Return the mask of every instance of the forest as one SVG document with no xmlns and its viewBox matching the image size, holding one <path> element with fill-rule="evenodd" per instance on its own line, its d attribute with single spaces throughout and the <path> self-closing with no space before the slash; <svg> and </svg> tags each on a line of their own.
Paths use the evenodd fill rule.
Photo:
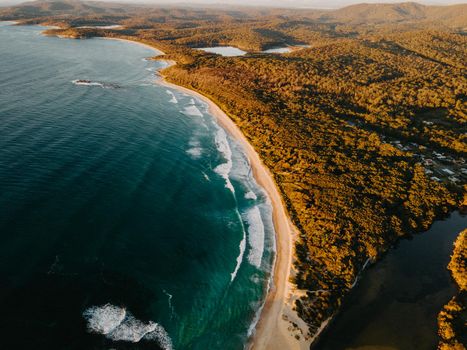
<svg viewBox="0 0 467 350">
<path fill-rule="evenodd" d="M 292 282 L 308 293 L 295 303 L 298 314 L 309 326 L 311 332 L 304 337 L 313 336 L 321 324 L 336 313 L 366 262 L 375 262 L 399 239 L 427 230 L 434 221 L 460 206 L 466 191 L 467 169 L 465 158 L 467 154 L 467 75 L 466 6 L 430 7 L 411 3 L 388 5 L 358 5 L 336 11 L 251 8 L 237 9 L 126 6 L 67 1 L 63 2 L 37 2 L 0 11 L 0 19 L 60 26 L 47 34 L 81 38 L 99 36 L 124 38 L 144 42 L 166 53 L 154 59 L 171 59 L 178 63 L 161 72 L 167 80 L 197 91 L 213 100 L 235 121 L 273 174 L 286 204 L 289 214 L 301 234 L 295 248 L 295 271 Z M 465 306 L 465 292 L 460 293 L 440 314 L 440 349 L 459 349 L 446 330 L 452 313 Z M 230 44 L 248 52 L 244 56 L 227 57 L 203 52 L 195 48 Z M 277 46 L 290 46 L 295 48 L 288 54 L 268 54 L 260 51 Z M 120 29 L 79 28 L 83 26 L 122 25 Z"/>
<path fill-rule="evenodd" d="M 458 288 L 458 294 L 451 299 L 443 308 L 438 317 L 438 333 L 440 337 L 439 350 L 450 350 L 448 349 L 460 350 L 465 349 L 465 344 L 467 344 L 467 325 L 466 321 L 467 315 L 467 228 L 458 237 L 454 245 L 454 251 L 448 266 L 452 276 Z"/>
</svg>

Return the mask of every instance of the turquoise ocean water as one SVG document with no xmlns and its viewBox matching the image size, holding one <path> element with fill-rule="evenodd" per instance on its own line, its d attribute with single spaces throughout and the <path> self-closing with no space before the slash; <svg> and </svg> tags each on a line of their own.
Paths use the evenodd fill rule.
<svg viewBox="0 0 467 350">
<path fill-rule="evenodd" d="M 243 349 L 267 289 L 273 258 L 274 242 L 270 203 L 252 176 L 248 162 L 241 149 L 216 122 L 203 102 L 186 94 L 156 84 L 154 74 L 164 63 L 144 60 L 155 54 L 152 50 L 135 44 L 103 39 L 73 40 L 41 36 L 42 27 L 14 26 L 4 23 L 0 25 L 0 296 L 2 349 Z"/>
</svg>

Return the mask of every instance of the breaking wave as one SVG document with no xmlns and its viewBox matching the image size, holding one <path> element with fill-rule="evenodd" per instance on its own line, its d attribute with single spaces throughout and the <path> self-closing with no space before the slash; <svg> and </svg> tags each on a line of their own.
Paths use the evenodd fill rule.
<svg viewBox="0 0 467 350">
<path fill-rule="evenodd" d="M 245 200 L 246 199 L 256 200 L 257 199 L 257 195 L 252 191 L 250 191 L 248 192 L 244 195 Z"/>
<path fill-rule="evenodd" d="M 250 249 L 248 256 L 248 260 L 250 264 L 258 268 L 260 267 L 264 250 L 264 238 L 265 234 L 264 225 L 259 208 L 256 206 L 247 211 L 245 215 L 248 226 L 248 237 L 249 241 Z"/>
<path fill-rule="evenodd" d="M 103 88 L 114 89 L 120 88 L 121 87 L 117 84 L 111 83 L 98 82 L 87 80 L 77 79 L 79 80 L 73 80 L 72 83 L 79 86 L 95 86 Z"/>
<path fill-rule="evenodd" d="M 187 150 L 186 153 L 190 155 L 194 158 L 196 159 L 201 157 L 202 153 L 202 149 L 199 147 L 194 147 Z"/>
<path fill-rule="evenodd" d="M 207 181 L 211 182 L 209 181 L 211 181 L 208 175 L 203 171 L 202 172 L 202 173 L 204 177 L 206 180 Z"/>
<path fill-rule="evenodd" d="M 190 148 L 185 152 L 190 155 L 193 159 L 197 159 L 200 158 L 203 152 L 203 150 L 201 146 L 200 147 L 200 142 L 196 140 L 191 140 L 189 143 Z"/>
<path fill-rule="evenodd" d="M 146 323 L 137 319 L 129 312 L 124 308 L 110 304 L 106 304 L 102 306 L 94 306 L 87 309 L 83 312 L 83 317 L 86 319 L 89 332 L 103 335 L 108 339 L 115 341 L 124 341 L 136 343 L 143 339 L 149 341 L 155 341 L 165 350 L 173 350 L 172 342 L 168 334 L 162 326 L 152 321 Z"/>
<path fill-rule="evenodd" d="M 165 92 L 171 96 L 171 100 L 168 102 L 176 104 L 178 103 L 178 101 L 175 96 L 173 92 L 169 90 L 165 90 L 167 91 Z"/>
<path fill-rule="evenodd" d="M 171 318 L 173 318 L 175 314 L 175 310 L 173 306 L 172 301 L 173 295 L 169 293 L 164 289 L 163 292 L 168 298 L 168 305 L 171 312 Z"/>
<path fill-rule="evenodd" d="M 219 128 L 215 136 L 215 142 L 217 149 L 222 155 L 225 158 L 226 162 L 219 165 L 213 170 L 225 180 L 225 184 L 226 188 L 230 189 L 233 194 L 235 194 L 235 190 L 230 180 L 229 175 L 232 168 L 232 153 L 225 131 L 221 128 Z"/>
<path fill-rule="evenodd" d="M 190 106 L 185 107 L 183 113 L 190 116 L 197 116 L 202 117 L 203 115 L 201 111 L 194 105 L 190 105 Z"/>
<path fill-rule="evenodd" d="M 239 217 L 242 226 L 243 236 L 239 246 L 239 254 L 236 259 L 236 266 L 234 270 L 231 274 L 231 281 L 232 283 L 237 274 L 242 262 L 246 247 L 246 235 L 245 228 L 241 219 L 241 217 L 237 208 L 237 213 Z"/>
</svg>

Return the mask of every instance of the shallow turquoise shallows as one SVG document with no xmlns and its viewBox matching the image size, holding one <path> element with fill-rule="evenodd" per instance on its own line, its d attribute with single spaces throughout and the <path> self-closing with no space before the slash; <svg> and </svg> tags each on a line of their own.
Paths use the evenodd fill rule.
<svg viewBox="0 0 467 350">
<path fill-rule="evenodd" d="M 240 349 L 244 347 L 266 293 L 273 259 L 274 237 L 269 201 L 252 176 L 248 162 L 239 145 L 220 128 L 201 100 L 156 84 L 154 72 L 165 64 L 143 59 L 155 55 L 152 50 L 136 44 L 103 39 L 73 40 L 41 36 L 42 27 L 13 26 L 3 22 L 0 26 L 0 306 L 2 311 L 0 319 L 1 349 Z"/>
</svg>

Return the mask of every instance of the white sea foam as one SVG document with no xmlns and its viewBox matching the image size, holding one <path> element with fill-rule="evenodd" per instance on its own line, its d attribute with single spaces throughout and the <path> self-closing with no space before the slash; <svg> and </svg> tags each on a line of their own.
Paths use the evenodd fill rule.
<svg viewBox="0 0 467 350">
<path fill-rule="evenodd" d="M 83 313 L 84 318 L 88 321 L 88 328 L 92 333 L 108 334 L 112 331 L 122 323 L 126 316 L 126 309 L 109 304 L 101 306 L 97 307 L 97 306 L 89 308 Z"/>
<path fill-rule="evenodd" d="M 189 143 L 190 148 L 185 152 L 190 155 L 193 159 L 197 159 L 201 157 L 203 150 L 201 146 L 200 147 L 200 143 L 198 140 L 194 140 L 192 139 Z"/>
<path fill-rule="evenodd" d="M 192 147 L 187 150 L 186 153 L 193 157 L 195 159 L 197 159 L 201 157 L 202 153 L 202 148 L 200 147 Z"/>
<path fill-rule="evenodd" d="M 183 113 L 190 116 L 195 116 L 202 117 L 203 115 L 201 111 L 194 105 L 190 105 L 190 106 L 185 107 Z"/>
<path fill-rule="evenodd" d="M 98 82 L 84 81 L 77 80 L 73 80 L 72 83 L 76 85 L 89 86 L 95 86 L 104 87 L 104 84 Z"/>
<path fill-rule="evenodd" d="M 144 338 L 147 340 L 151 341 L 155 341 L 165 350 L 171 350 L 173 349 L 173 345 L 171 340 L 168 334 L 163 327 L 158 324 L 154 324 L 156 325 L 154 329 L 150 333 L 146 334 Z"/>
<path fill-rule="evenodd" d="M 231 274 L 231 281 L 232 283 L 237 274 L 242 262 L 246 247 L 246 235 L 245 228 L 241 219 L 241 217 L 237 209 L 237 213 L 240 220 L 242 226 L 243 236 L 239 246 L 239 254 L 236 259 L 236 266 L 234 270 Z"/>
<path fill-rule="evenodd" d="M 101 306 L 94 306 L 89 308 L 84 311 L 83 316 L 87 321 L 88 330 L 93 333 L 102 334 L 107 338 L 114 341 L 124 341 L 136 343 L 143 339 L 150 341 L 155 341 L 165 350 L 173 350 L 172 342 L 168 334 L 162 326 L 152 321 L 146 322 L 137 319 L 129 312 L 124 308 L 109 304 Z"/>
<path fill-rule="evenodd" d="M 254 274 L 250 276 L 250 281 L 254 283 L 255 284 L 259 284 L 261 281 L 260 277 L 256 274 Z"/>
<path fill-rule="evenodd" d="M 264 245 L 265 231 L 264 226 L 259 208 L 256 206 L 247 211 L 245 215 L 248 226 L 248 237 L 250 248 L 248 256 L 248 260 L 250 264 L 258 268 L 260 267 L 264 250 Z"/>
<path fill-rule="evenodd" d="M 255 315 L 250 325 L 247 334 L 249 339 L 252 336 L 256 329 L 256 327 L 258 323 L 263 309 L 267 299 L 263 299 L 261 303 L 260 301 L 260 305 L 256 310 Z M 272 274 L 270 275 L 267 287 L 266 295 L 268 295 L 270 290 L 271 290 L 273 283 L 273 276 Z M 250 279 L 252 282 L 256 284 L 261 283 L 261 280 L 259 276 L 255 274 Z M 274 263 L 271 265 L 274 266 Z"/>
<path fill-rule="evenodd" d="M 151 321 L 147 323 L 141 321 L 130 315 L 127 315 L 123 322 L 122 322 L 113 330 L 109 333 L 107 335 L 108 338 L 115 341 L 126 341 L 136 343 L 138 342 L 149 333 L 153 332 L 157 328 L 157 324 Z"/>
<path fill-rule="evenodd" d="M 256 194 L 252 191 L 250 191 L 246 193 L 244 197 L 246 198 L 244 199 L 247 199 L 256 200 L 257 198 Z"/>
<path fill-rule="evenodd" d="M 178 103 L 178 101 L 175 96 L 173 92 L 169 90 L 165 90 L 167 91 L 165 92 L 171 96 L 171 100 L 168 102 L 176 104 Z"/>
<path fill-rule="evenodd" d="M 195 103 L 194 99 L 192 98 L 189 103 L 190 105 L 194 105 Z"/>
<path fill-rule="evenodd" d="M 203 171 L 202 172 L 202 173 L 205 179 L 210 182 L 211 180 L 209 176 Z"/>
<path fill-rule="evenodd" d="M 105 83 L 92 81 L 86 80 L 73 80 L 72 83 L 79 86 L 97 86 L 103 88 L 111 89 L 115 89 L 120 88 L 120 86 L 116 84 L 112 83 Z"/>
<path fill-rule="evenodd" d="M 172 306 L 172 301 L 173 295 L 169 293 L 164 289 L 163 292 L 168 298 L 168 304 L 169 308 L 171 311 L 171 318 L 175 315 L 175 311 L 173 305 Z"/>
<path fill-rule="evenodd" d="M 19 22 L 13 21 L 0 21 L 0 26 L 11 26 L 16 24 Z"/>
<path fill-rule="evenodd" d="M 236 193 L 235 192 L 234 188 L 230 180 L 229 175 L 232 168 L 232 153 L 225 131 L 221 128 L 219 128 L 215 136 L 215 142 L 217 149 L 222 155 L 225 158 L 226 162 L 219 165 L 214 169 L 215 172 L 225 179 L 225 183 L 226 188 L 230 189 L 232 193 Z"/>
<path fill-rule="evenodd" d="M 258 302 L 251 305 L 252 309 L 257 311 L 256 312 L 255 315 L 251 323 L 247 332 L 247 336 L 250 337 L 251 337 L 255 330 L 260 318 L 262 310 L 263 310 L 265 303 L 265 301 L 261 302 L 263 303 Z M 269 291 L 269 286 L 268 288 L 268 293 Z"/>
</svg>

